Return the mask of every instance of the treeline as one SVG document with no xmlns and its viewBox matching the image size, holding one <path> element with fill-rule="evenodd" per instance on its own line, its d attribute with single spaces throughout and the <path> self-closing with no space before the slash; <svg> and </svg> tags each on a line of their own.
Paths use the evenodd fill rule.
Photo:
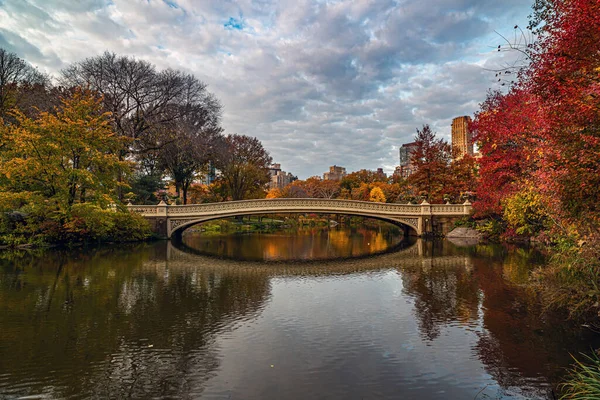
<svg viewBox="0 0 600 400">
<path fill-rule="evenodd" d="M 414 149 L 411 154 L 410 162 L 413 172 L 406 178 L 399 175 L 387 176 L 376 171 L 362 170 L 348 174 L 341 181 L 323 180 L 319 177 L 312 177 L 305 180 L 297 180 L 282 189 L 271 189 L 267 195 L 268 198 L 333 198 L 394 203 L 420 203 L 425 200 L 431 203 L 440 203 L 444 202 L 459 203 L 472 198 L 476 187 L 477 175 L 477 164 L 475 159 L 468 155 L 460 157 L 449 143 L 438 137 L 427 124 L 418 129 L 414 141 Z"/>
<path fill-rule="evenodd" d="M 519 50 L 527 57 L 527 65 L 517 71 L 509 69 L 498 72 L 502 76 L 513 76 L 514 83 L 507 93 L 493 92 L 482 105 L 473 123 L 481 154 L 479 184 L 477 190 L 476 217 L 487 220 L 491 229 L 506 236 L 532 237 L 554 246 L 558 251 L 553 260 L 554 267 L 544 271 L 544 286 L 553 288 L 551 300 L 560 304 L 567 304 L 573 313 L 589 313 L 597 318 L 600 307 L 600 39 L 600 3 L 596 0 L 536 0 L 529 26 L 537 39 Z"/>
<path fill-rule="evenodd" d="M 220 125 L 222 106 L 205 84 L 192 75 L 171 69 L 160 70 L 146 61 L 108 53 L 85 59 L 66 68 L 56 78 L 42 74 L 16 55 L 0 48 L 0 243 L 11 244 L 38 242 L 48 243 L 81 241 L 138 240 L 149 236 L 149 229 L 143 220 L 128 213 L 123 206 L 128 202 L 141 203 L 158 202 L 157 193 L 164 189 L 166 177 L 174 182 L 178 202 L 187 203 L 189 186 L 212 165 L 220 170 L 221 178 L 210 192 L 215 199 L 239 199 L 265 196 L 263 188 L 268 181 L 271 158 L 256 138 L 239 135 L 225 135 Z"/>
</svg>

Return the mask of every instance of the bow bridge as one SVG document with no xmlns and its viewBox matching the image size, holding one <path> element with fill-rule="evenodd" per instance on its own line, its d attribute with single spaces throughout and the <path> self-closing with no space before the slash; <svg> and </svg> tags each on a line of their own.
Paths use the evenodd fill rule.
<svg viewBox="0 0 600 400">
<path fill-rule="evenodd" d="M 195 224 L 211 220 L 235 216 L 265 214 L 306 213 L 331 214 L 341 214 L 373 218 L 387 221 L 404 227 L 406 233 L 421 236 L 429 233 L 446 234 L 456 220 L 471 214 L 472 208 L 468 201 L 463 204 L 431 204 L 424 202 L 418 205 L 390 203 L 381 203 L 349 200 L 331 199 L 318 199 L 304 198 L 302 199 L 262 199 L 186 205 L 168 205 L 163 202 L 153 206 L 143 205 L 128 205 L 128 209 L 143 216 L 149 220 L 154 231 L 159 235 L 168 238 L 181 234 L 186 228 Z"/>
</svg>

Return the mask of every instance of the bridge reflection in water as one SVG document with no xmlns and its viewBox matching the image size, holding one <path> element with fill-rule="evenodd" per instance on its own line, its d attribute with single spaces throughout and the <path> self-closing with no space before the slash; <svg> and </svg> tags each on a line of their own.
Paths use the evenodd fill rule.
<svg viewBox="0 0 600 400">
<path fill-rule="evenodd" d="M 181 242 L 167 242 L 166 248 L 165 267 L 174 268 L 185 268 L 193 263 L 204 268 L 219 270 L 227 270 L 232 268 L 238 271 L 247 270 L 257 273 L 263 273 L 268 276 L 320 276 L 334 274 L 345 274 L 376 270 L 395 268 L 420 268 L 427 270 L 434 268 L 465 268 L 468 272 L 471 268 L 471 259 L 466 255 L 444 255 L 436 256 L 432 254 L 433 247 L 432 243 L 418 238 L 414 243 L 409 246 L 396 251 L 382 254 L 348 258 L 299 262 L 285 262 L 271 261 L 267 263 L 259 261 L 235 261 L 207 256 L 193 248 L 187 246 Z"/>
</svg>

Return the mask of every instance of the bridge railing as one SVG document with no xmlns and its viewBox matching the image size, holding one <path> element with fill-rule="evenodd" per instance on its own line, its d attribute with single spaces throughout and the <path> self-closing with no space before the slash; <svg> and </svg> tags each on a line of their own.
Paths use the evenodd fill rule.
<svg viewBox="0 0 600 400">
<path fill-rule="evenodd" d="M 147 217 L 180 217 L 224 214 L 236 212 L 247 212 L 256 213 L 262 211 L 266 213 L 288 212 L 292 211 L 305 212 L 319 212 L 340 213 L 356 211 L 392 215 L 409 215 L 413 216 L 432 215 L 444 216 L 470 215 L 472 211 L 471 203 L 467 201 L 462 204 L 436 204 L 432 205 L 426 202 L 416 205 L 411 204 L 385 203 L 370 202 L 350 200 L 302 198 L 303 199 L 263 199 L 184 205 L 168 205 L 162 202 L 157 205 L 128 205 L 129 210 Z"/>
</svg>

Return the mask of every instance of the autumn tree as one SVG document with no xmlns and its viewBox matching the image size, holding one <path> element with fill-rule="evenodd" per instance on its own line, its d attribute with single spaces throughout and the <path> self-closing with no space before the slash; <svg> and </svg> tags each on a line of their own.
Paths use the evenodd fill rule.
<svg viewBox="0 0 600 400">
<path fill-rule="evenodd" d="M 384 194 L 380 187 L 374 187 L 370 192 L 369 197 L 369 201 L 374 202 L 378 202 L 385 203 L 386 199 Z"/>
<path fill-rule="evenodd" d="M 318 183 L 316 190 L 317 197 L 320 198 L 332 199 L 336 197 L 340 192 L 341 187 L 339 181 L 331 180 L 323 180 Z"/>
<path fill-rule="evenodd" d="M 450 145 L 442 139 L 437 139 L 435 134 L 428 125 L 424 125 L 421 130 L 417 129 L 417 134 L 415 138 L 415 149 L 411 156 L 411 162 L 415 167 L 416 171 L 408 178 L 408 182 L 416 187 L 421 192 L 426 193 L 430 200 L 440 202 L 443 198 L 443 196 L 450 186 L 451 177 L 450 172 L 450 164 L 452 160 L 452 150 Z"/>
<path fill-rule="evenodd" d="M 216 164 L 221 173 L 220 179 L 227 194 L 233 200 L 240 200 L 254 198 L 260 198 L 265 196 L 265 188 L 270 179 L 269 168 L 273 160 L 268 153 L 263 147 L 260 141 L 256 138 L 243 135 L 233 134 L 225 137 Z"/>
<path fill-rule="evenodd" d="M 544 138 L 542 173 L 538 180 L 539 188 L 546 193 L 552 193 L 556 201 L 551 204 L 557 214 L 600 237 L 600 156 L 600 60 L 598 48 L 600 41 L 600 3 L 596 0 L 564 0 L 542 1 L 538 0 L 536 4 L 540 21 L 537 25 L 540 31 L 540 39 L 532 58 L 531 66 L 522 84 L 543 102 L 549 127 Z"/>
<path fill-rule="evenodd" d="M 307 191 L 306 185 L 304 180 L 295 180 L 285 187 L 281 192 L 281 198 L 307 198 L 311 197 Z"/>
<path fill-rule="evenodd" d="M 4 191 L 12 193 L 35 193 L 55 200 L 64 207 L 68 209 L 76 202 L 92 201 L 102 205 L 115 201 L 116 177 L 118 173 L 127 172 L 130 164 L 120 160 L 116 154 L 123 145 L 123 139 L 117 136 L 113 130 L 110 121 L 110 116 L 102 111 L 102 99 L 97 97 L 91 91 L 78 90 L 70 97 L 63 99 L 62 105 L 52 114 L 44 111 L 35 121 L 18 111 L 13 112 L 18 123 L 2 128 L 0 135 L 0 141 L 3 145 L 0 151 L 0 185 Z"/>
<path fill-rule="evenodd" d="M 525 90 L 516 88 L 505 94 L 498 92 L 490 93 L 478 112 L 472 125 L 482 158 L 479 162 L 479 182 L 476 190 L 477 200 L 475 208 L 478 215 L 502 216 L 503 212 L 503 201 L 518 191 L 521 186 L 534 178 L 534 174 L 539 168 L 540 151 L 543 141 L 545 127 L 543 111 L 543 105 L 538 97 Z"/>
<path fill-rule="evenodd" d="M 360 187 L 361 183 L 387 182 L 388 179 L 383 175 L 371 170 L 361 169 L 363 170 L 356 171 L 346 175 L 341 182 L 341 188 L 349 191 L 350 192 L 354 189 Z"/>
<path fill-rule="evenodd" d="M 537 0 L 534 5 L 534 14 L 530 25 L 538 34 L 538 40 L 528 51 L 531 62 L 521 74 L 514 88 L 506 94 L 495 93 L 490 95 L 477 115 L 474 125 L 482 154 L 480 174 L 481 180 L 477 193 L 478 200 L 475 206 L 478 213 L 504 215 L 509 203 L 532 214 L 521 216 L 510 215 L 512 221 L 536 221 L 542 209 L 548 212 L 554 227 L 564 233 L 600 235 L 600 173 L 600 109 L 599 104 L 600 88 L 598 48 L 600 41 L 600 4 L 594 0 Z"/>
</svg>

